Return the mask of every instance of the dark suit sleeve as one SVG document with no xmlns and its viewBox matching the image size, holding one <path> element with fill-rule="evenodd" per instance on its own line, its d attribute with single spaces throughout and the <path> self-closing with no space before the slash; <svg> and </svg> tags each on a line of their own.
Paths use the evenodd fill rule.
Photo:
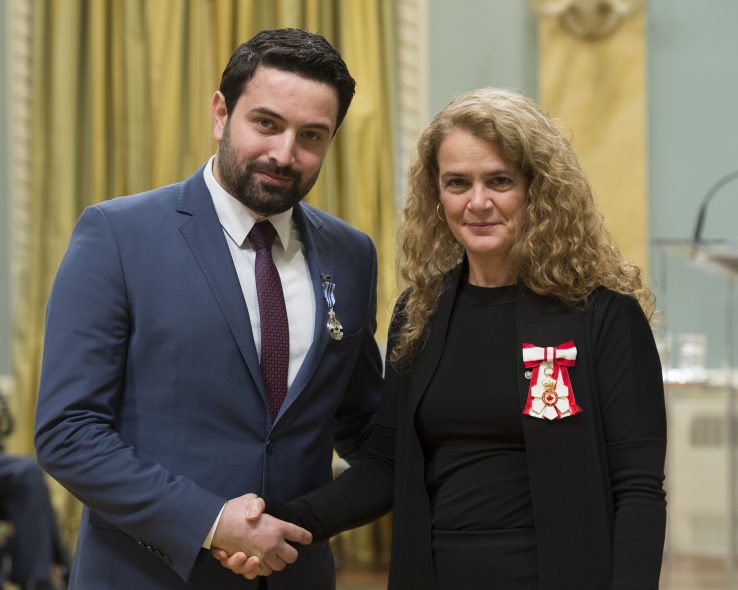
<svg viewBox="0 0 738 590">
<path fill-rule="evenodd" d="M 364 271 L 371 277 L 368 304 L 365 315 L 365 323 L 362 330 L 362 342 L 353 371 L 341 404 L 335 416 L 335 427 L 334 446 L 339 455 L 351 463 L 365 456 L 376 418 L 382 384 L 382 362 L 374 335 L 377 327 L 376 314 L 377 257 L 375 247 L 369 238 L 365 235 L 367 252 L 367 265 Z"/>
<path fill-rule="evenodd" d="M 666 522 L 666 501 L 663 486 L 666 443 L 666 420 L 661 366 L 650 327 L 639 305 L 632 298 L 617 296 L 612 299 L 605 312 L 597 344 L 596 367 L 613 498 L 614 518 L 613 525 L 612 590 L 656 590 L 658 586 Z"/>
<path fill-rule="evenodd" d="M 338 533 L 373 521 L 391 509 L 394 474 L 394 431 L 383 424 L 378 422 L 375 428 L 368 456 L 345 471 L 334 481 L 319 489 L 287 503 L 280 503 L 268 498 L 266 511 L 278 517 L 298 524 L 309 530 L 313 534 L 314 542 L 323 541 Z"/>
<path fill-rule="evenodd" d="M 45 342 L 36 424 L 35 438 L 38 460 L 41 466 L 100 517 L 137 539 L 139 544 L 167 563 L 183 578 L 187 578 L 203 541 L 225 501 L 185 477 L 172 475 L 160 464 L 145 460 L 116 431 L 116 415 L 123 401 L 121 392 L 131 331 L 131 304 L 115 235 L 103 212 L 96 206 L 84 211 L 76 227 L 54 283 L 47 310 Z"/>
<path fill-rule="evenodd" d="M 287 503 L 281 503 L 267 498 L 267 511 L 283 519 L 297 523 L 311 531 L 315 541 L 322 541 L 342 531 L 371 522 L 391 509 L 393 495 L 398 405 L 402 391 L 402 375 L 387 361 L 380 409 L 371 439 L 367 457 L 342 473 L 336 480 L 319 489 Z M 400 297 L 394 311 L 388 339 L 387 359 L 390 357 L 395 336 L 400 327 L 404 298 Z"/>
</svg>

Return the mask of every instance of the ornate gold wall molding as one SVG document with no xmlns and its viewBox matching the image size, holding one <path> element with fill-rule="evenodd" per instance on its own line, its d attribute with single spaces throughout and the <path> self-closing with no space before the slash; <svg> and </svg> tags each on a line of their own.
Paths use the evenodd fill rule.
<svg viewBox="0 0 738 590">
<path fill-rule="evenodd" d="M 584 39 L 593 40 L 600 39 L 613 33 L 623 22 L 626 18 L 643 12 L 649 0 L 529 0 L 529 4 L 535 13 L 542 17 L 553 17 L 558 19 L 563 28 L 573 35 Z"/>
<path fill-rule="evenodd" d="M 398 105 L 398 163 L 397 167 L 398 207 L 402 205 L 402 195 L 406 187 L 408 165 L 412 154 L 416 147 L 419 135 L 429 118 L 428 111 L 428 0 L 400 0 L 397 4 L 398 32 L 397 53 Z"/>
<path fill-rule="evenodd" d="M 30 128 L 31 54 L 32 28 L 32 0 L 6 0 L 6 25 L 7 29 L 4 33 L 7 40 L 8 103 L 7 116 L 8 142 L 9 154 L 8 163 L 10 250 L 10 300 L 11 316 L 16 303 L 19 299 L 20 287 L 26 276 L 28 266 L 29 212 L 30 162 Z M 11 378 L 2 384 L 4 389 L 12 393 L 13 383 Z M 13 410 L 17 410 L 17 403 L 13 403 Z"/>
</svg>

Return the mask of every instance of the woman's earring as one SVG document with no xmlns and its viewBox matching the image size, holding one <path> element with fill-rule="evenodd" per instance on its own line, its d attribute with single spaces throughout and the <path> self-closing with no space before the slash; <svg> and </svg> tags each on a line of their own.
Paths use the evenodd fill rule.
<svg viewBox="0 0 738 590">
<path fill-rule="evenodd" d="M 437 205 L 436 210 L 437 216 L 441 221 L 445 223 L 446 219 L 442 209 L 441 206 L 440 201 Z"/>
</svg>

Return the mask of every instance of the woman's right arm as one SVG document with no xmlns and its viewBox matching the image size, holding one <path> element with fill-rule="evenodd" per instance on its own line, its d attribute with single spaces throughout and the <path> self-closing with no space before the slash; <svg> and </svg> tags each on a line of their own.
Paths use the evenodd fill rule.
<svg viewBox="0 0 738 590">
<path fill-rule="evenodd" d="M 323 541 L 338 533 L 373 521 L 391 509 L 394 485 L 396 435 L 398 415 L 398 405 L 402 391 L 402 375 L 387 360 L 382 391 L 382 399 L 367 455 L 364 459 L 358 461 L 329 484 L 286 503 L 268 498 L 263 500 L 266 504 L 265 511 L 261 499 L 257 499 L 249 508 L 247 519 L 257 520 L 263 511 L 280 519 L 300 524 L 313 534 L 313 542 Z M 231 555 L 215 546 L 212 554 L 226 568 L 249 579 L 253 579 L 258 575 L 269 575 L 271 570 L 261 565 L 257 556 L 250 557 L 241 552 Z M 389 360 L 396 335 L 401 328 L 405 298 L 403 294 L 395 307 L 389 332 L 387 358 Z"/>
<path fill-rule="evenodd" d="M 323 487 L 306 494 L 289 502 L 280 502 L 266 498 L 266 512 L 281 519 L 299 524 L 311 532 L 315 541 L 323 541 L 338 533 L 371 522 L 391 510 L 394 485 L 396 436 L 399 401 L 402 395 L 402 375 L 389 361 L 397 335 L 402 328 L 407 291 L 401 295 L 395 307 L 388 336 L 388 345 L 381 402 L 367 456 L 355 463 L 332 482 Z"/>
<path fill-rule="evenodd" d="M 307 494 L 288 502 L 282 502 L 268 498 L 254 500 L 248 508 L 246 519 L 258 521 L 263 511 L 282 520 L 301 525 L 312 533 L 314 542 L 324 541 L 338 533 L 373 521 L 391 509 L 394 483 L 394 462 L 396 411 L 396 403 L 400 380 L 399 376 L 388 363 L 385 372 L 382 401 L 367 456 L 355 463 L 332 482 Z M 257 576 L 268 576 L 273 571 L 257 556 L 249 556 L 241 551 L 230 555 L 221 548 L 212 547 L 213 556 L 226 568 L 251 580 Z"/>
<path fill-rule="evenodd" d="M 371 522 L 391 510 L 394 482 L 394 472 L 397 408 L 401 377 L 391 365 L 386 363 L 382 400 L 367 457 L 355 463 L 329 484 L 291 501 L 283 503 L 267 498 L 265 511 L 281 519 L 299 524 L 311 532 L 315 542 L 325 540 L 338 533 Z"/>
</svg>

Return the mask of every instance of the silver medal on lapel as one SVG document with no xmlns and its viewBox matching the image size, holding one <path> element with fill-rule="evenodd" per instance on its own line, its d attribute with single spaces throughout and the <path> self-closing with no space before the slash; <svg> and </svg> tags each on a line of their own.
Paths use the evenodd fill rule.
<svg viewBox="0 0 738 590">
<path fill-rule="evenodd" d="M 328 308 L 328 316 L 327 327 L 331 338 L 335 341 L 340 341 L 343 337 L 343 328 L 335 313 L 335 283 L 331 283 L 331 276 L 325 273 L 321 273 L 321 278 L 324 300 Z"/>
</svg>

